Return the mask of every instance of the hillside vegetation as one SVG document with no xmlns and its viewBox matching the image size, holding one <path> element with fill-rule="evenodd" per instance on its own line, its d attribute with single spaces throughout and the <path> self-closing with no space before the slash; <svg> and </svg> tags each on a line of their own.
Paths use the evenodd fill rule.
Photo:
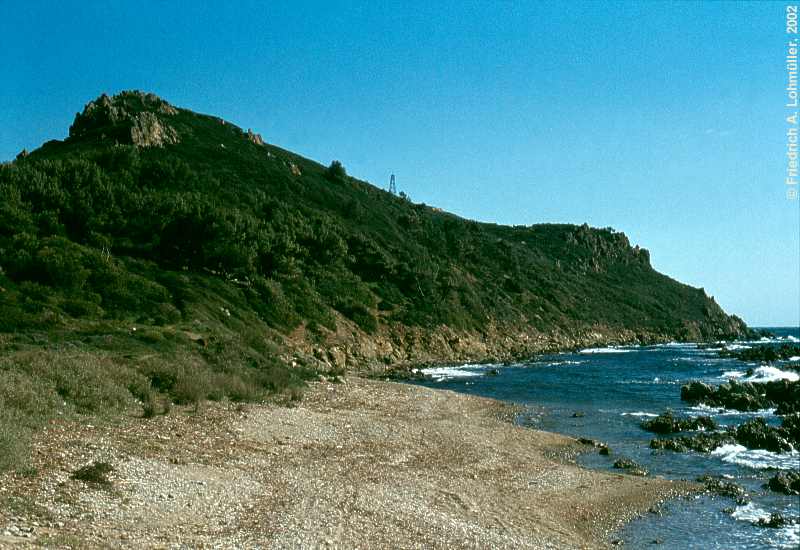
<svg viewBox="0 0 800 550">
<path fill-rule="evenodd" d="M 702 290 L 683 285 L 651 269 L 648 251 L 631 246 L 623 233 L 572 225 L 501 226 L 470 221 L 394 195 L 348 176 L 339 162 L 327 167 L 263 142 L 261 137 L 218 118 L 176 108 L 152 94 L 126 92 L 114 97 L 100 96 L 77 115 L 66 140 L 51 142 L 0 167 L 0 343 L 6 349 L 0 363 L 0 411 L 7 427 L 37 421 L 25 413 L 17 387 L 27 387 L 44 400 L 38 411 L 50 411 L 62 406 L 79 411 L 158 401 L 196 402 L 206 398 L 252 399 L 299 386 L 320 367 L 309 350 L 328 346 L 344 332 L 367 341 L 406 330 L 433 331 L 443 328 L 470 338 L 491 326 L 501 333 L 576 334 L 592 331 L 641 335 L 641 339 L 717 339 L 744 334 L 744 322 L 725 314 Z M 389 363 L 398 355 L 376 359 Z"/>
</svg>

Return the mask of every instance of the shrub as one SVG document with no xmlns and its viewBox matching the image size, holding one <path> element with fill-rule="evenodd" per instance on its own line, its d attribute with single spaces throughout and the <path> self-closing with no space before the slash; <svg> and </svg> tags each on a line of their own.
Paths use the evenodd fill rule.
<svg viewBox="0 0 800 550">
<path fill-rule="evenodd" d="M 343 180 L 347 176 L 346 171 L 340 161 L 334 159 L 326 170 L 326 178 L 333 180 Z"/>
<path fill-rule="evenodd" d="M 157 413 L 157 402 L 155 397 L 151 392 L 143 403 L 143 418 L 153 418 Z"/>
<path fill-rule="evenodd" d="M 26 419 L 15 411 L 5 409 L 4 405 L 0 402 L 0 471 L 12 468 L 20 468 L 27 460 L 27 455 L 31 433 L 31 429 L 26 427 Z"/>
<path fill-rule="evenodd" d="M 81 468 L 72 473 L 71 478 L 82 481 L 88 484 L 95 485 L 103 487 L 107 487 L 111 485 L 108 475 L 115 470 L 110 463 L 96 461 L 91 464 Z"/>
<path fill-rule="evenodd" d="M 76 353 L 72 355 L 57 354 L 45 352 L 35 352 L 17 355 L 14 359 L 14 368 L 34 379 L 47 384 L 65 401 L 73 406 L 80 412 L 107 412 L 124 408 L 132 402 L 132 397 L 127 388 L 130 384 L 143 384 L 142 377 L 128 368 L 100 355 L 88 353 Z"/>
</svg>

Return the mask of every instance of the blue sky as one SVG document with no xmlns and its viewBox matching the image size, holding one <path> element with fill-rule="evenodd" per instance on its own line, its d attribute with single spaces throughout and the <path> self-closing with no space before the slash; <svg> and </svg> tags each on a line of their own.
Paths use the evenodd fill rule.
<svg viewBox="0 0 800 550">
<path fill-rule="evenodd" d="M 398 186 L 418 202 L 430 203 L 468 218 L 510 224 L 564 222 L 616 227 L 650 252 L 654 267 L 676 279 L 705 289 L 728 311 L 742 316 L 750 325 L 797 325 L 800 314 L 800 205 L 785 198 L 785 35 L 783 3 L 644 3 L 429 2 L 16 2 L 0 0 L 0 159 L 12 159 L 22 148 L 33 149 L 46 140 L 64 138 L 76 111 L 100 93 L 134 88 L 154 92 L 177 105 L 219 116 L 261 133 L 266 140 L 324 163 L 339 158 L 350 174 L 384 187 L 395 172 Z"/>
</svg>

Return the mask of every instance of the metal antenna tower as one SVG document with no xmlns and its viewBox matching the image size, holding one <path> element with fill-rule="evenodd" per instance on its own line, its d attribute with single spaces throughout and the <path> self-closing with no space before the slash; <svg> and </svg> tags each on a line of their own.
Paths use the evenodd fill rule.
<svg viewBox="0 0 800 550">
<path fill-rule="evenodd" d="M 394 195 L 397 193 L 396 188 L 395 175 L 391 173 L 389 184 L 389 192 Z"/>
</svg>

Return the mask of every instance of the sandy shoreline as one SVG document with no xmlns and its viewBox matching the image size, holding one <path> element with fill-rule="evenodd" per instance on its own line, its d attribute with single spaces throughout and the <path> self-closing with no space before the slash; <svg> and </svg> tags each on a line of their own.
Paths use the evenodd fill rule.
<svg viewBox="0 0 800 550">
<path fill-rule="evenodd" d="M 611 531 L 663 499 L 688 490 L 689 484 L 581 469 L 569 461 L 579 448 L 572 438 L 515 426 L 508 421 L 514 408 L 497 401 L 404 384 L 348 377 L 345 384 L 314 383 L 298 406 L 210 404 L 197 414 L 181 409 L 155 419 L 123 418 L 94 425 L 65 421 L 53 423 L 38 436 L 33 448 L 36 473 L 0 475 L 0 547 L 91 547 L 168 548 L 172 547 L 273 548 L 599 548 L 608 546 Z M 114 467 L 111 489 L 99 489 L 69 478 L 72 471 L 94 461 L 106 461 Z"/>
</svg>

